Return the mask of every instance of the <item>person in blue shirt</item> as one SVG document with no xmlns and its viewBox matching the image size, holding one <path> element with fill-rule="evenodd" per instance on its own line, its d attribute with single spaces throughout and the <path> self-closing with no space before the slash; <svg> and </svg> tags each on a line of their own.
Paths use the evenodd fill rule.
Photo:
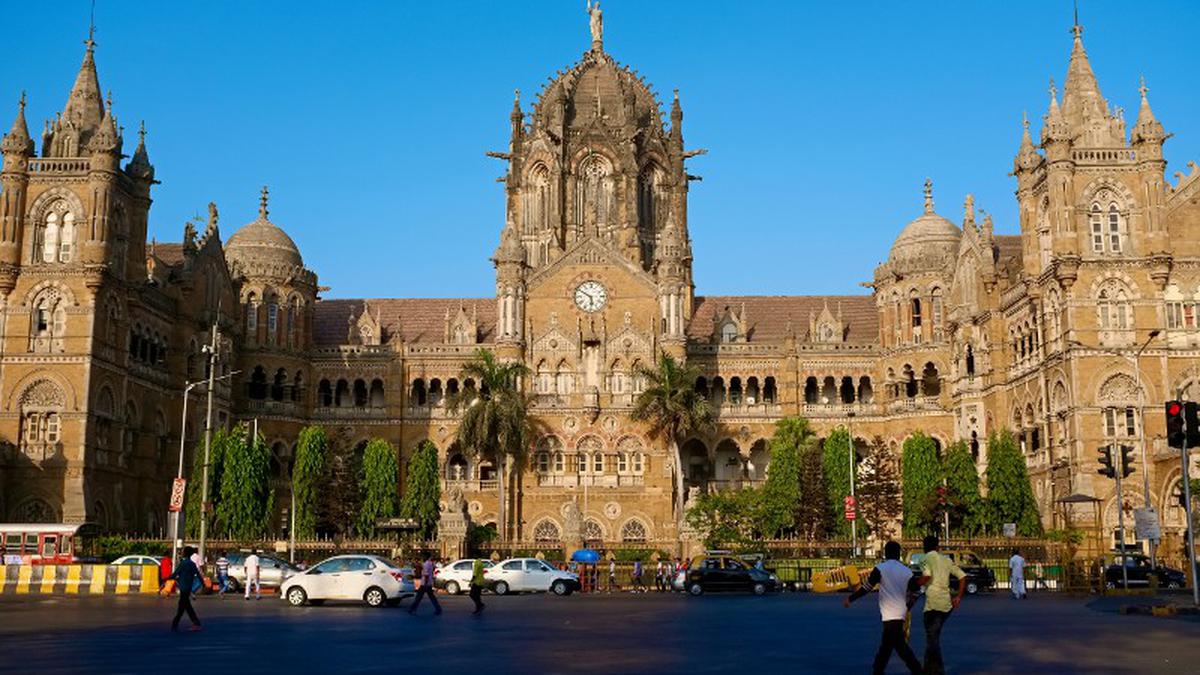
<svg viewBox="0 0 1200 675">
<path fill-rule="evenodd" d="M 200 572 L 196 565 L 190 558 L 196 549 L 187 545 L 183 550 L 182 559 L 168 579 L 176 581 L 179 598 L 177 610 L 172 623 L 172 631 L 177 631 L 182 616 L 186 612 L 192 624 L 190 630 L 197 631 L 202 629 L 201 622 L 192 605 L 192 589 L 200 578 Z"/>
</svg>

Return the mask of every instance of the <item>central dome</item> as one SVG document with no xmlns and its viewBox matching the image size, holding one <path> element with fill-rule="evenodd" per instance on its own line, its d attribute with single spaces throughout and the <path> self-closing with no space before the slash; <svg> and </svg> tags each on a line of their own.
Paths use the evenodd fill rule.
<svg viewBox="0 0 1200 675">
<path fill-rule="evenodd" d="M 945 261 L 954 257 L 957 253 L 962 233 L 961 228 L 933 211 L 932 186 L 927 180 L 925 191 L 925 212 L 920 216 L 906 225 L 892 245 L 888 261 L 895 272 L 907 273 L 940 267 Z"/>
<path fill-rule="evenodd" d="M 267 219 L 266 192 L 265 187 L 258 218 L 231 235 L 225 246 L 225 253 L 230 262 L 245 268 L 253 266 L 284 267 L 303 267 L 303 261 L 299 249 L 291 238 L 279 227 Z"/>
</svg>

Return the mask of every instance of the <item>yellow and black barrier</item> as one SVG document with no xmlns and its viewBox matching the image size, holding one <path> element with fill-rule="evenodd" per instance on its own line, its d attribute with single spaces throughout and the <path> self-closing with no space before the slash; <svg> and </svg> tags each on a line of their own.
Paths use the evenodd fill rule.
<svg viewBox="0 0 1200 675">
<path fill-rule="evenodd" d="M 159 591 L 159 568 L 153 565 L 115 565 L 85 564 L 63 565 L 0 565 L 0 594 L 153 594 Z"/>
</svg>

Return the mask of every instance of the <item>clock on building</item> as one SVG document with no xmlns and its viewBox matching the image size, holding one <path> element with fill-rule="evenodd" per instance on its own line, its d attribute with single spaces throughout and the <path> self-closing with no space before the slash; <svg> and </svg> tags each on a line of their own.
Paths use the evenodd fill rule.
<svg viewBox="0 0 1200 675">
<path fill-rule="evenodd" d="M 576 305 L 582 310 L 586 312 L 597 312 L 605 306 L 607 299 L 607 291 L 603 285 L 599 282 L 594 280 L 588 280 L 580 284 L 576 289 L 574 293 L 574 300 Z"/>
</svg>

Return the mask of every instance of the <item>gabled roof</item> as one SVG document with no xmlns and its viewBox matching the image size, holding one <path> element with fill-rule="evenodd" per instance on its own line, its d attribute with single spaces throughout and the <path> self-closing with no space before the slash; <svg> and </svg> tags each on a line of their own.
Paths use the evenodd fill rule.
<svg viewBox="0 0 1200 675">
<path fill-rule="evenodd" d="M 869 295 L 849 295 L 845 296 L 696 296 L 692 318 L 687 329 L 688 337 L 699 340 L 709 340 L 714 330 L 713 320 L 727 307 L 735 308 L 740 312 L 744 304 L 750 342 L 779 342 L 787 337 L 789 320 L 797 339 L 806 339 L 810 314 L 818 316 L 826 304 L 836 316 L 840 308 L 843 325 L 848 330 L 846 341 L 854 343 L 873 343 L 878 341 L 878 316 L 874 298 Z"/>
</svg>

